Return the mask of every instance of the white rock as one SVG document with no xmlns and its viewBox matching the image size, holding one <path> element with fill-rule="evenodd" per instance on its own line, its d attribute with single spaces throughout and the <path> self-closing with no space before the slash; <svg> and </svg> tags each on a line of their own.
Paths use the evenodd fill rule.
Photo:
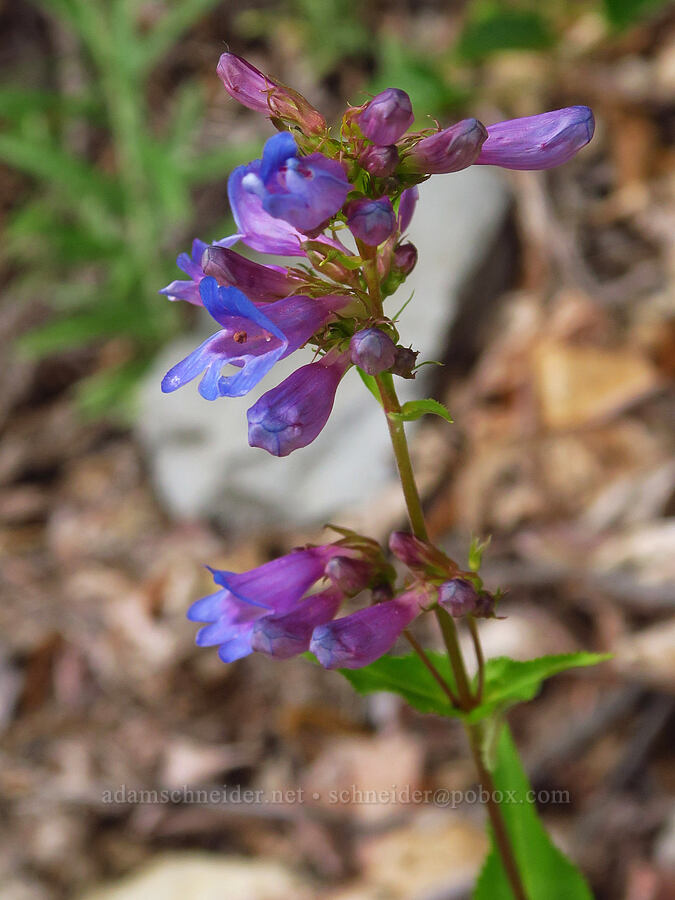
<svg viewBox="0 0 675 900">
<path fill-rule="evenodd" d="M 202 335 L 183 337 L 166 347 L 141 389 L 141 409 L 137 430 L 146 451 L 157 492 L 171 514 L 181 519 L 214 514 L 234 530 L 286 521 L 305 524 L 330 520 L 339 510 L 372 502 L 392 474 L 392 463 L 386 428 L 380 408 L 365 390 L 356 372 L 351 370 L 341 384 L 330 421 L 315 443 L 280 460 L 247 445 L 246 410 L 258 397 L 312 357 L 302 352 L 277 365 L 258 390 L 241 399 L 223 399 L 210 403 L 199 396 L 193 383 L 170 395 L 163 395 L 159 387 L 162 375 L 196 346 Z M 459 291 L 482 261 L 508 209 L 509 193 L 498 171 L 478 166 L 450 176 L 434 178 L 420 187 L 420 200 L 409 234 L 419 250 L 418 266 L 396 295 L 386 303 L 392 315 L 414 290 L 416 295 L 401 317 L 400 328 L 403 343 L 420 350 L 420 360 L 442 358 Z M 425 368 L 414 382 L 396 379 L 403 400 L 424 396 Z M 215 330 L 204 320 L 204 333 Z"/>
<path fill-rule="evenodd" d="M 313 896 L 299 880 L 278 863 L 271 861 L 260 861 L 202 853 L 172 853 L 157 857 L 138 872 L 107 887 L 94 889 L 82 896 L 80 900 L 254 900 L 285 900 L 289 897 L 306 900 Z"/>
</svg>

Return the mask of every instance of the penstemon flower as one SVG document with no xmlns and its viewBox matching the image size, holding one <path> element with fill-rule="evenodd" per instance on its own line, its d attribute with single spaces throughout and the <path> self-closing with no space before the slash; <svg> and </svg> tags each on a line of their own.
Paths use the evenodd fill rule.
<svg viewBox="0 0 675 900">
<path fill-rule="evenodd" d="M 385 303 L 415 267 L 419 251 L 405 238 L 418 200 L 418 184 L 435 175 L 452 173 L 472 165 L 495 165 L 511 169 L 544 169 L 564 163 L 592 139 L 594 123 L 590 108 L 579 106 L 488 125 L 470 117 L 448 127 L 410 131 L 415 116 L 407 93 L 390 87 L 359 107 L 348 107 L 335 133 L 308 100 L 234 54 L 224 53 L 217 71 L 230 96 L 269 119 L 278 132 L 266 141 L 261 158 L 235 169 L 228 181 L 228 197 L 238 231 L 209 246 L 199 241 L 176 261 L 190 280 L 175 281 L 160 291 L 171 299 L 204 306 L 220 328 L 166 374 L 161 388 L 168 393 L 199 377 L 199 393 L 208 400 L 246 395 L 277 363 L 305 345 L 313 349 L 316 357 L 262 395 L 247 412 L 249 444 L 281 458 L 315 441 L 329 418 L 341 380 L 355 366 L 384 408 L 412 531 L 392 533 L 388 546 L 403 572 L 395 570 L 378 542 L 344 529 L 336 543 L 304 547 L 243 574 L 212 570 L 218 590 L 192 604 L 187 617 L 204 625 L 196 636 L 199 646 L 218 646 L 221 660 L 230 663 L 255 651 L 283 659 L 309 651 L 325 669 L 360 670 L 360 690 L 396 690 L 421 709 L 463 718 L 482 783 L 494 787 L 484 746 L 490 734 L 499 734 L 502 710 L 528 693 L 515 675 L 512 694 L 502 679 L 491 701 L 491 668 L 484 662 L 475 620 L 495 617 L 501 595 L 487 591 L 478 572 L 483 545 L 474 544 L 465 569 L 430 542 L 407 448 L 403 422 L 429 412 L 450 417 L 434 399 L 399 405 L 393 377 L 414 378 L 418 351 L 404 344 Z M 527 848 L 514 849 L 520 826 L 507 827 L 499 802 L 488 799 L 496 865 L 485 867 L 494 882 L 482 895 L 531 899 L 548 896 L 548 883 L 533 882 L 523 863 Z M 437 619 L 448 654 L 445 660 L 425 651 L 409 629 L 418 617 L 430 615 Z M 563 885 L 556 897 L 587 898 L 577 872 L 566 860 L 550 876 Z M 472 684 L 467 675 L 454 620 L 469 628 L 476 652 L 479 673 Z M 292 257 L 289 266 L 253 262 L 232 249 L 238 242 L 260 253 Z M 403 634 L 416 652 L 411 658 L 384 657 Z M 543 672 L 597 661 L 553 660 Z M 501 754 L 516 753 L 505 737 Z"/>
</svg>

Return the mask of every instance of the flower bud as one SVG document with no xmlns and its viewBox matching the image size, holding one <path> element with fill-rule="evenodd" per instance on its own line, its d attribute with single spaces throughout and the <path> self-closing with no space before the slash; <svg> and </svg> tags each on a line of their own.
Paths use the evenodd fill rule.
<svg viewBox="0 0 675 900">
<path fill-rule="evenodd" d="M 415 379 L 415 374 L 414 369 L 419 352 L 398 345 L 394 364 L 391 369 L 391 373 L 407 379 Z"/>
<path fill-rule="evenodd" d="M 361 241 L 369 246 L 377 246 L 387 239 L 394 231 L 396 227 L 396 217 L 391 202 L 388 197 L 372 200 L 364 197 L 349 202 L 345 205 L 344 209 L 349 227 L 356 239 Z"/>
<path fill-rule="evenodd" d="M 368 586 L 373 574 L 373 566 L 361 559 L 355 559 L 344 556 L 336 556 L 329 560 L 326 566 L 325 573 L 335 587 L 348 597 L 353 597 Z"/>
<path fill-rule="evenodd" d="M 475 162 L 488 135 L 487 130 L 478 120 L 472 118 L 461 121 L 455 125 L 420 140 L 412 149 L 404 161 L 403 166 L 406 172 L 425 174 L 444 174 L 461 170 Z"/>
<path fill-rule="evenodd" d="M 475 611 L 477 606 L 478 596 L 476 589 L 470 581 L 460 578 L 455 578 L 445 582 L 439 587 L 438 602 L 452 617 L 460 617 Z"/>
<path fill-rule="evenodd" d="M 299 288 L 302 283 L 300 279 L 289 274 L 287 269 L 272 265 L 264 265 L 248 259 L 230 249 L 216 246 L 210 246 L 204 251 L 201 264 L 205 275 L 213 276 L 219 285 L 237 287 L 253 302 L 267 302 L 287 297 Z"/>
<path fill-rule="evenodd" d="M 382 146 L 394 144 L 405 132 L 412 123 L 414 118 L 410 98 L 403 90 L 392 88 L 388 88 L 375 96 L 358 118 L 358 123 L 364 135 L 375 144 Z"/>
<path fill-rule="evenodd" d="M 477 595 L 476 607 L 474 612 L 474 616 L 480 618 L 490 618 L 494 617 L 496 603 L 494 595 L 484 590 Z"/>
<path fill-rule="evenodd" d="M 270 78 L 242 58 L 232 53 L 223 53 L 216 68 L 225 88 L 232 97 L 248 108 L 271 117 L 277 117 L 296 125 L 306 134 L 322 134 L 326 129 L 326 123 L 323 117 L 301 94 Z"/>
<path fill-rule="evenodd" d="M 396 358 L 396 346 L 390 337 L 378 328 L 370 328 L 357 332 L 350 340 L 350 357 L 352 362 L 370 375 L 376 375 L 391 368 Z"/>
<path fill-rule="evenodd" d="M 414 572 L 427 574 L 434 573 L 447 576 L 457 571 L 456 565 L 442 552 L 427 542 L 422 540 L 407 532 L 392 532 L 389 541 L 389 548 L 396 557 Z"/>
<path fill-rule="evenodd" d="M 386 146 L 369 146 L 361 153 L 358 159 L 360 165 L 372 175 L 379 177 L 385 177 L 393 174 L 399 162 L 399 157 L 397 148 L 393 145 Z"/>
<path fill-rule="evenodd" d="M 415 267 L 418 257 L 418 252 L 416 247 L 410 241 L 397 246 L 394 251 L 393 258 L 393 266 L 405 276 L 409 275 Z"/>
</svg>

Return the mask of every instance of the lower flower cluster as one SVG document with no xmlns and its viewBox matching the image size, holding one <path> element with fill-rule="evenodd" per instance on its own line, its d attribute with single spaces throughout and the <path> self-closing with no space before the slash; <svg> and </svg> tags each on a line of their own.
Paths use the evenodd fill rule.
<svg viewBox="0 0 675 900">
<path fill-rule="evenodd" d="M 474 573 L 458 573 L 454 562 L 408 534 L 393 533 L 389 548 L 408 565 L 412 577 L 404 588 L 395 591 L 396 574 L 376 542 L 348 532 L 346 537 L 335 543 L 303 547 L 242 574 L 211 569 L 218 590 L 194 602 L 188 613 L 188 619 L 205 624 L 197 634 L 198 646 L 219 646 L 219 657 L 225 662 L 232 662 L 257 651 L 282 660 L 310 650 L 325 669 L 364 667 L 387 652 L 410 623 L 421 613 L 440 605 L 453 615 L 493 616 L 494 598 L 480 588 L 480 581 Z M 341 617 L 336 617 L 344 601 L 368 591 L 373 603 Z"/>
</svg>

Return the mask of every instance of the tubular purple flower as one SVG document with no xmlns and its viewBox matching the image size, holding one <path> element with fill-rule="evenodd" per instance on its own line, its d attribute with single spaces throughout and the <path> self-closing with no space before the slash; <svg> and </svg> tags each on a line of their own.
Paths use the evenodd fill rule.
<svg viewBox="0 0 675 900">
<path fill-rule="evenodd" d="M 248 424 L 249 445 L 266 450 L 272 455 L 281 457 L 289 455 L 292 451 L 307 446 L 318 436 L 329 418 L 338 385 L 349 365 L 348 359 L 343 355 L 331 361 L 324 359 L 304 366 L 294 372 L 278 386 L 264 394 L 247 412 Z"/>
<path fill-rule="evenodd" d="M 227 663 L 251 653 L 253 632 L 256 621 L 267 616 L 283 616 L 295 608 L 308 589 L 323 577 L 325 566 L 332 556 L 344 551 L 335 545 L 320 545 L 300 549 L 246 572 L 237 573 L 221 570 L 211 570 L 219 590 L 194 602 L 186 615 L 192 621 L 209 623 L 198 632 L 196 640 L 199 646 L 220 645 L 219 656 Z"/>
<path fill-rule="evenodd" d="M 316 628 L 313 634 L 309 650 L 313 652 L 322 666 L 328 669 L 343 668 L 355 669 L 365 666 L 382 656 L 391 648 L 401 633 L 419 613 L 427 595 L 423 589 L 414 588 L 391 600 L 382 602 Z"/>
<path fill-rule="evenodd" d="M 352 362 L 370 375 L 376 375 L 391 368 L 396 358 L 396 345 L 390 337 L 378 328 L 368 328 L 354 334 L 350 341 L 350 357 Z"/>
<path fill-rule="evenodd" d="M 528 117 L 513 119 L 487 126 L 488 137 L 476 161 L 480 165 L 493 165 L 516 170 L 537 170 L 551 168 L 566 162 L 592 139 L 594 131 L 594 118 L 591 110 L 585 106 L 575 106 Z"/>
<path fill-rule="evenodd" d="M 391 202 L 387 196 L 374 200 L 363 197 L 353 200 L 346 204 L 344 211 L 346 215 L 348 226 L 356 238 L 369 246 L 377 246 L 387 239 L 396 229 L 396 217 Z"/>
<path fill-rule="evenodd" d="M 238 289 L 231 287 L 219 287 L 213 278 L 205 277 L 200 284 L 201 298 L 206 309 L 223 328 L 203 342 L 197 349 L 168 372 L 162 382 L 162 392 L 172 392 L 203 373 L 198 392 L 206 399 L 214 400 L 221 396 L 242 396 L 252 389 L 278 360 L 297 350 L 329 319 L 335 310 L 344 304 L 346 298 L 338 295 L 315 299 L 304 296 L 293 296 L 266 305 L 264 314 Z M 228 364 L 241 368 L 237 375 L 221 377 L 222 367 Z"/>
<path fill-rule="evenodd" d="M 398 229 L 403 234 L 408 228 L 412 219 L 419 196 L 419 190 L 416 185 L 403 191 L 400 198 L 398 210 Z"/>
<path fill-rule="evenodd" d="M 326 122 L 319 112 L 300 94 L 265 75 L 245 60 L 237 55 L 228 52 L 221 55 L 217 68 L 217 72 L 225 88 L 232 97 L 246 107 L 269 116 L 285 119 L 299 126 L 304 133 L 317 134 L 326 129 Z"/>
<path fill-rule="evenodd" d="M 481 147 L 488 137 L 488 133 L 483 125 L 476 118 L 469 118 L 439 132 L 422 139 L 413 147 L 403 162 L 404 171 L 423 174 L 444 174 L 458 171 L 469 166 L 477 160 Z"/>
<path fill-rule="evenodd" d="M 181 253 L 176 260 L 178 267 L 189 276 L 190 281 L 180 280 L 174 281 L 158 292 L 165 295 L 172 301 L 184 300 L 194 305 L 202 305 L 199 289 L 199 284 L 205 273 L 202 267 L 202 257 L 208 245 L 201 240 L 195 239 L 192 246 L 191 254 Z"/>
<path fill-rule="evenodd" d="M 268 302 L 287 297 L 299 289 L 303 282 L 300 278 L 291 275 L 286 268 L 273 265 L 265 265 L 252 261 L 229 249 L 217 246 L 210 246 L 205 249 L 202 263 L 204 274 L 215 277 L 219 285 L 237 287 L 253 302 Z"/>
<path fill-rule="evenodd" d="M 399 156 L 397 148 L 393 145 L 385 146 L 379 146 L 373 145 L 366 148 L 359 156 L 358 160 L 360 165 L 372 175 L 379 177 L 385 177 L 393 174 L 397 167 L 399 160 Z"/>
<path fill-rule="evenodd" d="M 264 211 L 274 218 L 283 220 L 299 231 L 311 231 L 316 229 L 337 212 L 345 201 L 350 186 L 340 162 L 315 153 L 299 158 L 297 146 L 293 137 L 289 132 L 282 132 L 269 139 L 265 144 L 262 160 L 247 165 L 240 181 L 243 190 L 259 198 Z"/>
<path fill-rule="evenodd" d="M 478 595 L 475 587 L 469 580 L 461 578 L 455 578 L 441 584 L 439 588 L 438 601 L 439 605 L 446 609 L 452 617 L 460 617 L 475 611 L 477 607 Z"/>
<path fill-rule="evenodd" d="M 401 137 L 412 123 L 414 118 L 410 98 L 402 89 L 389 88 L 376 95 L 368 104 L 364 110 L 357 118 L 358 123 L 364 135 L 376 145 L 392 145 Z"/>
<path fill-rule="evenodd" d="M 252 649 L 273 657 L 285 659 L 307 651 L 309 647 L 311 637 L 315 627 L 325 624 L 333 619 L 338 610 L 343 598 L 342 592 L 333 587 L 312 595 L 304 600 L 290 612 L 283 615 L 262 617 L 255 622 L 252 629 L 251 642 Z"/>
</svg>

